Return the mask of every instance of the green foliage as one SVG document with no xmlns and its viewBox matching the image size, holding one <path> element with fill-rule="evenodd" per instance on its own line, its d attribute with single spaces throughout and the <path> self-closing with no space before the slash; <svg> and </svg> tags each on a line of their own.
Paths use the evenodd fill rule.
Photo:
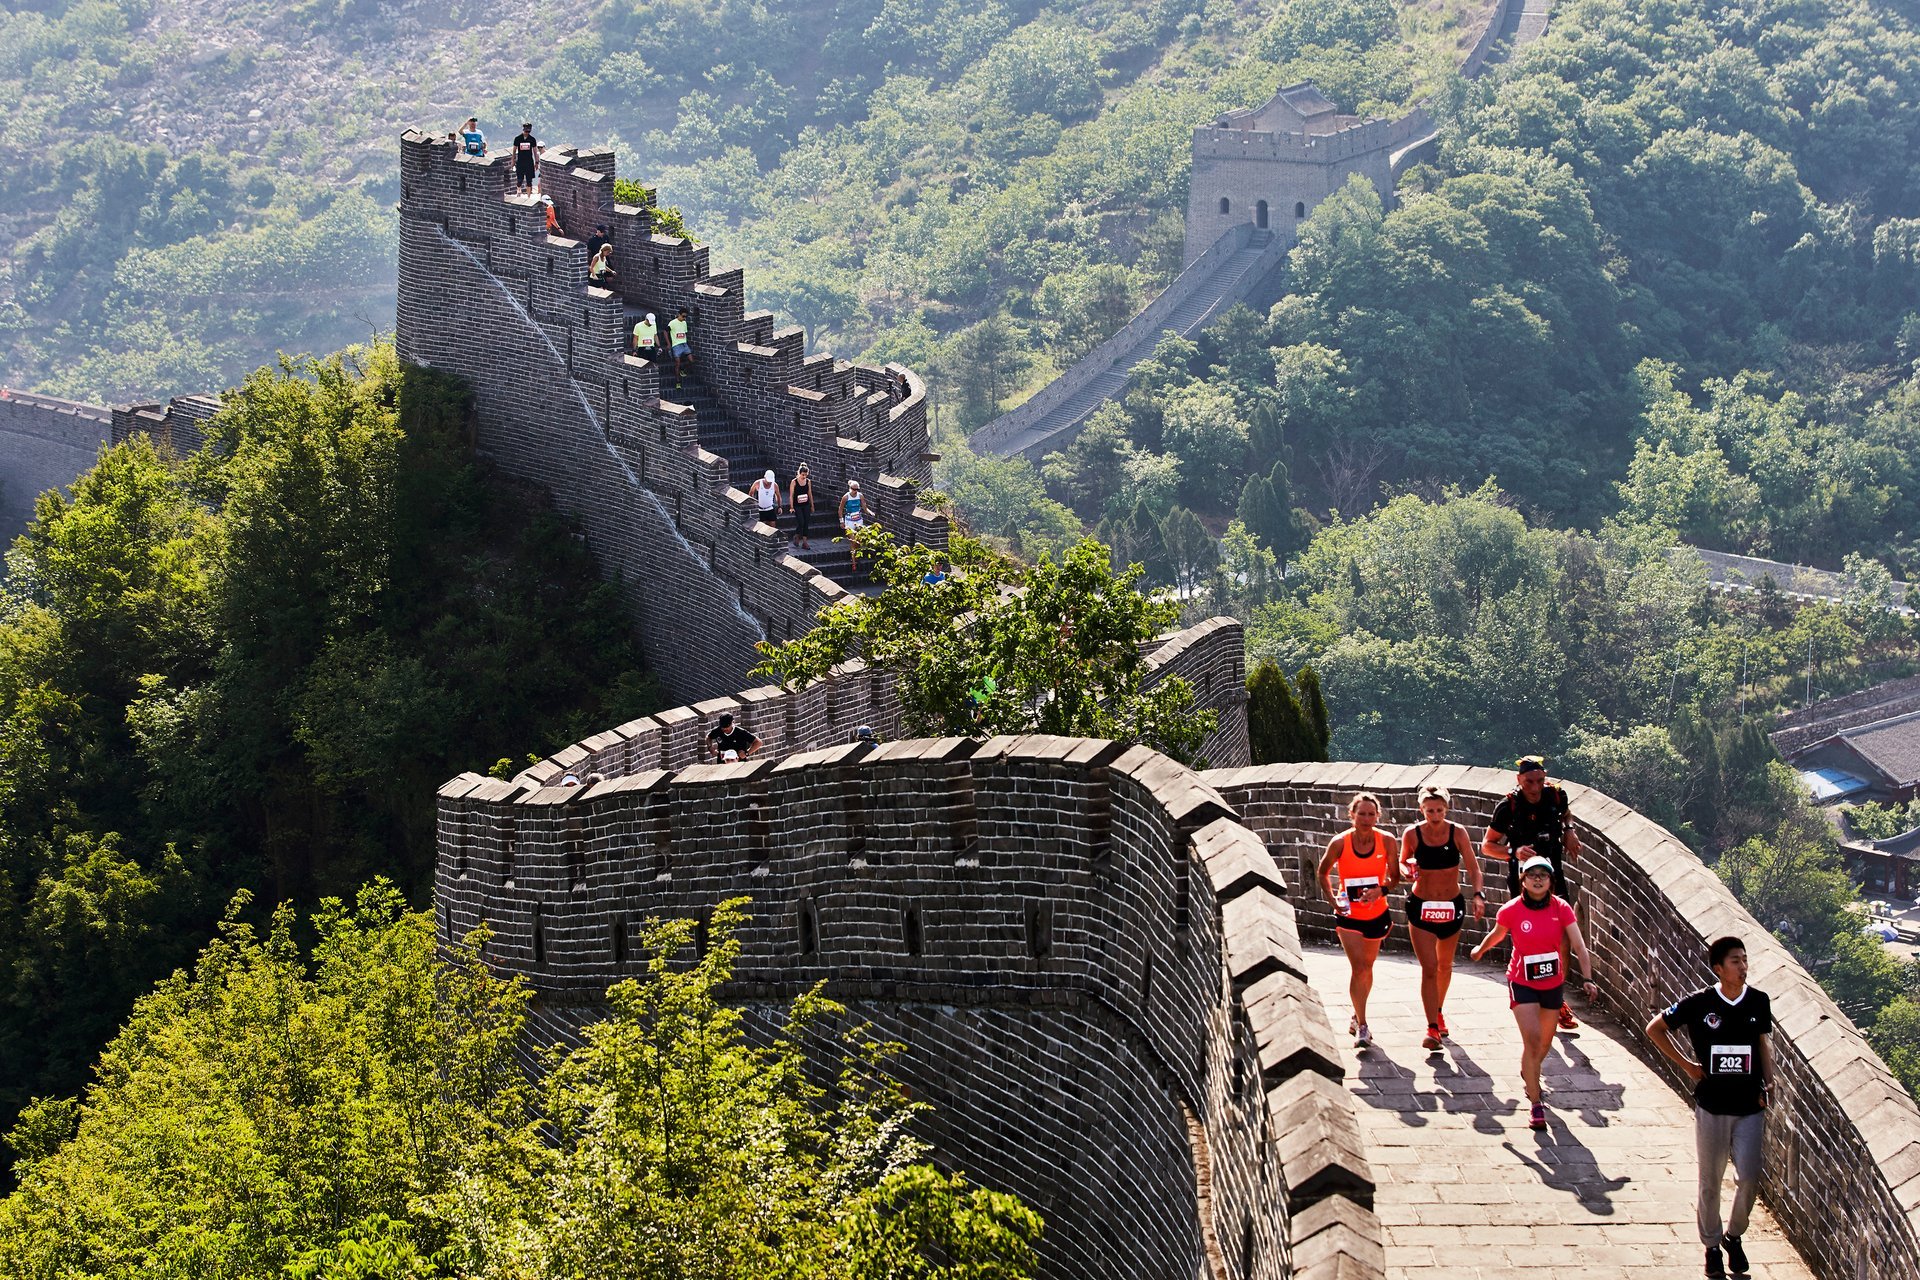
<svg viewBox="0 0 1920 1280">
<path fill-rule="evenodd" d="M 414 1264 L 435 1231 L 400 1226 L 426 1205 L 455 1198 L 463 1175 L 483 1171 L 529 1139 L 520 1070 L 511 1057 L 527 994 L 490 976 L 472 951 L 439 961 L 430 916 L 406 914 L 397 891 L 377 884 L 362 891 L 352 909 L 329 899 L 314 917 L 311 961 L 296 948 L 292 910 L 278 908 L 264 937 L 241 920 L 242 896 L 196 962 L 141 998 L 101 1060 L 83 1109 L 39 1103 L 12 1136 L 19 1187 L 0 1207 L 0 1270 L 10 1274 L 199 1277 L 356 1273 L 337 1269 L 347 1258 L 376 1251 Z"/>
<path fill-rule="evenodd" d="M 351 909 L 329 898 L 312 919 L 312 959 L 301 957 L 290 907 L 276 909 L 264 938 L 240 920 L 241 898 L 197 962 L 144 997 L 103 1057 L 85 1105 L 37 1102 L 12 1133 L 20 1187 L 0 1205 L 0 1270 L 21 1275 L 507 1280 L 561 1274 L 585 1280 L 753 1275 L 831 1280 L 1015 1280 L 1033 1274 L 1041 1220 L 1017 1200 L 929 1168 L 910 1124 L 919 1111 L 884 1071 L 897 1046 L 873 1041 L 816 991 L 802 996 L 772 1044 L 749 1045 L 738 1013 L 717 999 L 738 960 L 742 902 L 722 903 L 692 964 L 693 921 L 652 922 L 644 937 L 648 973 L 608 991 L 609 1013 L 533 1087 L 513 1054 L 525 1033 L 526 987 L 493 978 L 478 956 L 483 936 L 441 958 L 430 914 L 409 914 L 392 886 L 371 885 Z M 803 1048 L 841 1061 L 832 1089 L 813 1083 Z"/>
<path fill-rule="evenodd" d="M 1895 997 L 1882 1009 L 1867 1032 L 1869 1042 L 1909 1093 L 1920 1096 L 1920 1002 L 1911 994 L 1904 993 Z"/>
<path fill-rule="evenodd" d="M 1854 832 L 1870 841 L 1890 839 L 1920 826 L 1920 799 L 1902 804 L 1885 805 L 1872 802 L 1842 807 L 1840 811 Z"/>
<path fill-rule="evenodd" d="M 1836 935 L 1857 930 L 1847 904 L 1857 901 L 1857 893 L 1840 862 L 1835 844 L 1816 818 L 1788 824 L 1769 837 L 1754 836 L 1721 856 L 1718 873 L 1746 908 L 1785 942 L 1804 966 L 1829 955 Z"/>
<path fill-rule="evenodd" d="M 928 549 L 897 545 L 883 532 L 862 539 L 862 551 L 887 590 L 824 610 L 815 628 L 793 641 L 761 647 L 765 661 L 755 672 L 795 688 L 856 657 L 898 678 L 905 728 L 914 735 L 933 736 L 1036 732 L 1143 742 L 1183 762 L 1194 762 L 1201 741 L 1217 724 L 1217 712 L 1197 707 L 1188 682 L 1174 676 L 1149 685 L 1143 645 L 1166 629 L 1179 614 L 1178 603 L 1144 595 L 1138 589 L 1139 567 L 1115 573 L 1106 547 L 1088 539 L 1072 547 L 1060 561 L 1020 564 L 962 536 L 949 549 L 954 576 L 936 587 L 921 583 L 936 554 Z"/>
<path fill-rule="evenodd" d="M 615 598 L 565 527 L 496 485 L 465 449 L 466 395 L 446 379 L 400 365 L 389 346 L 257 372 L 209 426 L 210 447 L 180 465 L 161 458 L 143 436 L 109 450 L 68 496 L 49 492 L 10 556 L 9 594 L 0 607 L 0 883 L 12 927 L 0 935 L 0 1113 L 8 1118 L 34 1093 L 68 1093 L 139 991 L 186 958 L 234 890 L 266 883 L 275 895 L 310 900 L 384 873 L 415 894 L 431 882 L 433 787 L 460 768 L 480 768 L 529 742 L 560 743 L 654 704 Z"/>
<path fill-rule="evenodd" d="M 1317 680 L 1311 668 L 1303 668 L 1298 677 L 1298 693 L 1276 662 L 1263 658 L 1248 675 L 1248 727 L 1251 761 L 1256 764 L 1289 761 L 1325 760 L 1327 756 L 1324 703 L 1320 701 Z"/>
<path fill-rule="evenodd" d="M 569 1275 L 588 1280 L 742 1276 L 963 1280 L 1032 1275 L 1041 1220 L 1013 1197 L 977 1189 L 919 1163 L 926 1149 L 910 1135 L 909 1123 L 920 1110 L 885 1073 L 885 1059 L 901 1047 L 874 1042 L 859 1028 L 835 1032 L 846 1011 L 814 991 L 799 997 L 782 1031 L 765 1047 L 749 1044 L 740 1012 L 718 1000 L 739 958 L 743 900 L 716 907 L 697 955 L 694 921 L 653 922 L 644 937 L 648 974 L 609 989 L 609 1011 L 545 1079 L 540 1106 L 553 1140 L 523 1147 L 513 1178 L 493 1180 L 470 1209 L 453 1253 L 476 1276 Z M 831 1091 L 812 1082 L 806 1052 L 809 1046 L 841 1062 Z"/>
</svg>

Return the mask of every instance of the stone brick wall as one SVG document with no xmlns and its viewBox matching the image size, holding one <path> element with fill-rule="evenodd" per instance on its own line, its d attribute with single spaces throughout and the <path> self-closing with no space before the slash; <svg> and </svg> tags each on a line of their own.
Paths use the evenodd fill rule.
<svg viewBox="0 0 1920 1280">
<path fill-rule="evenodd" d="M 111 413 L 103 408 L 13 391 L 0 398 L 0 551 L 25 529 L 32 516 L 36 500 L 43 491 L 66 486 L 91 467 L 110 437 Z"/>
<path fill-rule="evenodd" d="M 1267 202 L 1270 230 L 1289 247 L 1295 239 L 1299 222 L 1355 172 L 1366 176 L 1386 200 L 1391 198 L 1393 186 L 1388 162 L 1393 130 L 1387 121 L 1369 121 L 1326 135 L 1286 134 L 1203 126 L 1194 130 L 1192 174 L 1186 222 L 1185 263 L 1193 263 L 1235 225 L 1254 223 L 1258 201 Z M 1218 207 L 1222 196 L 1230 203 L 1225 214 Z"/>
<path fill-rule="evenodd" d="M 173 397 L 167 403 L 117 407 L 112 410 L 112 442 L 119 444 L 137 433 L 149 435 L 162 451 L 175 458 L 184 458 L 197 451 L 203 443 L 203 424 L 217 413 L 222 404 L 218 397 L 209 395 Z"/>
<path fill-rule="evenodd" d="M 1751 960 L 1750 980 L 1770 994 L 1776 1018 L 1775 1050 L 1783 1085 L 1768 1124 L 1765 1195 L 1801 1254 L 1825 1280 L 1909 1280 L 1920 1273 L 1920 1111 L 1853 1026 L 1784 948 L 1737 903 L 1711 870 L 1668 832 L 1596 790 L 1569 784 L 1573 817 L 1586 851 L 1569 869 L 1582 929 L 1592 948 L 1604 1001 L 1630 1025 L 1641 1025 L 1656 1010 L 1713 979 L 1703 957 L 1709 940 L 1729 933 L 1743 937 Z M 1396 832 L 1418 819 L 1414 796 L 1424 783 L 1445 785 L 1454 797 L 1454 819 L 1466 823 L 1477 847 L 1493 807 L 1512 785 L 1510 773 L 1463 767 L 1336 763 L 1271 765 L 1201 774 L 1262 838 L 1282 874 L 1305 889 L 1291 898 L 1301 933 L 1324 940 L 1331 936 L 1332 912 L 1310 878 L 1328 841 L 1346 826 L 1345 807 L 1354 791 L 1371 790 L 1384 802 L 1383 827 Z M 1487 894 L 1496 907 L 1506 896 L 1505 863 L 1486 866 Z M 1390 946 L 1406 947 L 1404 915 L 1397 902 Z M 1475 943 L 1485 931 L 1469 922 L 1466 941 Z"/>
<path fill-rule="evenodd" d="M 521 772 L 514 781 L 529 785 L 558 784 L 569 773 L 582 780 L 594 772 L 609 778 L 656 769 L 668 770 L 703 762 L 705 739 L 723 713 L 735 714 L 740 725 L 760 737 L 767 757 L 851 743 L 859 726 L 870 726 L 882 741 L 904 735 L 899 698 L 891 679 L 856 660 L 797 691 L 764 685 L 647 716 L 601 732 L 569 746 Z M 1175 674 L 1189 681 L 1200 704 L 1219 712 L 1219 725 L 1202 743 L 1201 758 L 1217 768 L 1248 763 L 1243 629 L 1235 619 L 1223 615 L 1158 639 L 1149 660 L 1149 683 Z"/>
<path fill-rule="evenodd" d="M 1043 1264 L 1049 1276 L 1223 1279 L 1378 1276 L 1381 1232 L 1371 1212 L 1373 1182 L 1326 1014 L 1304 979 L 1287 885 L 1262 844 L 1197 776 L 1147 749 L 1079 739 L 999 738 L 848 746 L 732 765 L 644 771 L 574 789 L 462 776 L 440 789 L 436 909 L 444 938 L 490 924 L 487 962 L 533 984 L 537 1028 L 562 1039 L 594 1012 L 608 982 L 642 971 L 637 939 L 647 917 L 704 918 L 722 899 L 749 894 L 754 906 L 732 995 L 762 1017 L 815 982 L 909 1047 L 898 1061 L 903 1083 L 938 1109 L 929 1134 L 941 1159 L 1028 1198 L 1048 1220 Z"/>
<path fill-rule="evenodd" d="M 611 154 L 550 147 L 542 166 L 542 183 L 572 239 L 546 234 L 543 210 L 527 198 L 506 196 L 509 160 L 460 156 L 451 145 L 411 131 L 401 140 L 403 197 L 396 334 L 402 358 L 458 372 L 475 388 L 478 447 L 499 467 L 544 488 L 584 532 L 604 571 L 626 586 L 650 665 L 672 695 L 690 702 L 735 690 L 755 660 L 754 643 L 799 635 L 842 591 L 837 585 L 783 552 L 783 539 L 759 525 L 724 459 L 700 447 L 695 410 L 663 398 L 656 368 L 627 356 L 626 303 L 650 306 L 662 320 L 683 305 L 693 313 L 691 340 L 702 379 L 765 453 L 784 468 L 806 459 L 824 491 L 859 476 L 881 524 L 906 541 L 945 545 L 947 520 L 915 502 L 913 483 L 927 479 L 925 387 L 906 370 L 907 397 L 884 390 L 884 372 L 805 353 L 799 330 L 776 331 L 766 313 L 745 313 L 740 271 L 710 275 L 705 248 L 653 233 L 650 208 L 614 205 Z M 587 285 L 584 239 L 598 223 L 611 229 L 620 294 Z"/>
</svg>

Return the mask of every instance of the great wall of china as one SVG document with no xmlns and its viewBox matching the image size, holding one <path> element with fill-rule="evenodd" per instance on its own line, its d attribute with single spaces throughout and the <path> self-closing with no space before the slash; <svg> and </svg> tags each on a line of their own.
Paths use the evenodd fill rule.
<svg viewBox="0 0 1920 1280">
<path fill-rule="evenodd" d="M 851 475 L 869 482 L 882 524 L 938 546 L 947 522 L 915 500 L 927 472 L 924 388 L 910 370 L 871 368 L 804 353 L 804 336 L 747 309 L 741 272 L 710 273 L 703 248 L 653 233 L 648 206 L 616 206 L 611 155 L 552 148 L 541 177 L 568 228 L 611 227 L 620 290 L 591 287 L 580 240 L 546 235 L 538 208 L 507 191 L 502 168 L 412 132 L 403 139 L 399 344 L 407 359 L 460 373 L 474 387 L 477 447 L 496 465 L 547 490 L 624 585 L 662 681 L 689 704 L 603 731 L 504 781 L 463 774 L 439 790 L 435 914 L 447 940 L 489 924 L 488 963 L 531 984 L 539 1033 L 563 1040 L 593 1015 L 608 983 L 637 971 L 636 940 L 647 917 L 707 918 L 718 902 L 744 894 L 753 904 L 734 995 L 758 1019 L 815 981 L 905 1045 L 901 1079 L 935 1108 L 927 1133 L 939 1160 L 1026 1197 L 1046 1217 L 1045 1274 L 1062 1277 L 1361 1280 L 1418 1271 L 1442 1246 L 1403 1242 L 1405 1184 L 1359 1111 L 1355 1061 L 1332 1029 L 1345 994 L 1309 977 L 1331 921 L 1310 884 L 1311 864 L 1359 787 L 1382 794 L 1388 824 L 1407 821 L 1420 783 L 1450 785 L 1460 817 L 1478 827 L 1508 784 L 1504 774 L 1458 766 L 1247 764 L 1240 627 L 1221 618 L 1158 642 L 1154 667 L 1184 677 L 1223 718 L 1197 773 L 1139 746 L 1042 737 L 849 743 L 856 724 L 899 734 L 898 702 L 886 677 L 855 663 L 803 689 L 740 689 L 759 639 L 795 635 L 846 588 L 755 522 L 737 482 L 742 465 L 811 463 L 828 494 Z M 1574 817 L 1588 848 L 1575 881 L 1603 987 L 1632 1037 L 1641 1017 L 1701 982 L 1704 939 L 1742 933 L 1775 1008 L 1782 1087 L 1769 1128 L 1766 1196 L 1801 1270 L 1822 1280 L 1909 1280 L 1920 1273 L 1920 1113 L 1843 1014 L 1682 843 L 1607 796 L 1574 787 Z M 0 409 L 6 442 L 61 427 L 35 475 L 71 465 L 59 442 L 90 449 L 141 430 L 185 452 L 211 401 L 113 411 L 13 396 Z M 635 307 L 692 311 L 700 380 L 679 395 L 623 349 Z M 700 743 L 720 712 L 733 711 L 769 744 L 764 756 L 730 766 L 699 763 Z M 1591 1223 L 1591 1203 L 1566 1197 L 1533 1205 L 1522 1258 Z M 1469 1220 L 1443 1264 L 1515 1276 Z M 1494 1159 L 1506 1131 L 1495 1118 L 1470 1130 L 1459 1164 Z M 1650 1167 L 1653 1190 L 1690 1201 L 1690 1180 Z M 1658 1106 L 1684 1111 L 1677 1087 Z"/>
</svg>

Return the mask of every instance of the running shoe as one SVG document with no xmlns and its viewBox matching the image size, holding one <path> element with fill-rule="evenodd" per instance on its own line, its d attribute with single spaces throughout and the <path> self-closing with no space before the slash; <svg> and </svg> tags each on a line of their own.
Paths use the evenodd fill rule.
<svg viewBox="0 0 1920 1280">
<path fill-rule="evenodd" d="M 1726 1280 L 1727 1273 L 1723 1259 L 1721 1247 L 1710 1247 L 1705 1250 L 1705 1266 L 1704 1275 L 1707 1280 Z"/>
<path fill-rule="evenodd" d="M 1530 1113 L 1529 1128 L 1536 1131 L 1545 1130 L 1547 1126 L 1547 1120 L 1545 1108 L 1543 1103 L 1536 1102 L 1532 1104 Z"/>
<path fill-rule="evenodd" d="M 1570 1031 L 1578 1029 L 1579 1024 L 1572 1014 L 1570 1008 L 1563 1004 L 1559 1012 L 1558 1026 L 1561 1031 Z"/>
<path fill-rule="evenodd" d="M 1368 1047 L 1371 1043 L 1371 1035 L 1368 1025 L 1364 1023 L 1357 1023 L 1354 1032 L 1354 1039 L 1357 1047 Z"/>
<path fill-rule="evenodd" d="M 1733 1235 L 1728 1235 L 1723 1238 L 1722 1244 L 1725 1251 L 1727 1267 L 1731 1273 L 1737 1276 L 1747 1276 L 1750 1272 L 1748 1259 L 1744 1252 L 1741 1237 Z"/>
<path fill-rule="evenodd" d="M 1421 1043 L 1423 1048 L 1430 1051 L 1435 1051 L 1441 1049 L 1442 1034 L 1437 1024 L 1429 1024 L 1424 1037 Z"/>
<path fill-rule="evenodd" d="M 1446 1022 L 1443 1011 L 1437 1015 L 1436 1028 L 1440 1037 L 1444 1040 L 1451 1037 Z"/>
</svg>

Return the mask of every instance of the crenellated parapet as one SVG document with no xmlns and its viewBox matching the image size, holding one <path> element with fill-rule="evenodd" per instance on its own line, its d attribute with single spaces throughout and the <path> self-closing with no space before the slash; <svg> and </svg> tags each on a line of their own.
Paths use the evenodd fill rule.
<svg viewBox="0 0 1920 1280">
<path fill-rule="evenodd" d="M 884 741 L 904 736 L 901 705 L 893 677 L 856 659 L 797 689 L 761 686 L 667 710 L 602 731 L 566 747 L 517 774 L 515 783 L 535 786 L 559 783 L 569 774 L 580 780 L 596 774 L 609 779 L 654 769 L 670 770 L 702 761 L 707 735 L 725 713 L 762 740 L 764 754 L 777 756 L 849 743 L 863 725 Z M 1199 705 L 1217 712 L 1219 726 L 1201 745 L 1199 756 L 1211 766 L 1226 768 L 1248 763 L 1243 627 L 1237 620 L 1222 615 L 1155 639 L 1147 647 L 1148 683 L 1176 676 L 1187 680 Z"/>
<path fill-rule="evenodd" d="M 895 1066 L 911 1093 L 934 1104 L 929 1136 L 941 1158 L 1029 1200 L 1047 1220 L 1043 1265 L 1050 1276 L 1207 1278 L 1378 1277 L 1379 1224 L 1371 1212 L 1373 1180 L 1327 1016 L 1305 978 L 1285 876 L 1220 795 L 1189 771 L 1147 749 L 1094 740 L 1028 737 L 843 746 L 773 759 L 638 772 L 571 789 L 462 776 L 440 789 L 436 908 L 445 938 L 488 926 L 485 961 L 533 987 L 537 1028 L 563 1038 L 599 1010 L 607 984 L 645 969 L 639 939 L 648 918 L 707 919 L 717 903 L 742 894 L 753 901 L 730 998 L 762 1020 L 814 983 L 908 1047 Z"/>
<path fill-rule="evenodd" d="M 799 329 L 776 329 L 769 313 L 747 311 L 741 270 L 711 271 L 706 247 L 657 233 L 651 205 L 616 204 L 612 154 L 550 147 L 541 164 L 541 185 L 566 234 L 549 235 L 541 203 L 509 192 L 510 160 L 467 157 L 448 142 L 410 131 L 403 138 L 397 340 L 402 358 L 458 373 L 474 388 L 478 447 L 495 465 L 546 490 L 584 532 L 606 571 L 627 588 L 650 664 L 671 693 L 688 701 L 727 693 L 755 662 L 754 644 L 802 634 L 822 607 L 844 596 L 839 585 L 788 552 L 785 537 L 761 526 L 724 450 L 765 458 L 784 482 L 804 460 L 829 512 L 849 479 L 861 479 L 871 519 L 905 542 L 944 546 L 949 522 L 917 501 L 917 487 L 930 479 L 924 383 L 905 368 L 880 369 L 808 353 Z M 650 309 L 662 328 L 681 307 L 688 311 L 697 385 L 716 400 L 724 429 L 662 385 L 662 369 L 628 355 L 633 319 Z M 612 289 L 589 283 L 585 242 L 597 226 L 607 227 L 618 277 Z M 725 430 L 746 438 L 722 442 L 707 433 Z"/>
</svg>

